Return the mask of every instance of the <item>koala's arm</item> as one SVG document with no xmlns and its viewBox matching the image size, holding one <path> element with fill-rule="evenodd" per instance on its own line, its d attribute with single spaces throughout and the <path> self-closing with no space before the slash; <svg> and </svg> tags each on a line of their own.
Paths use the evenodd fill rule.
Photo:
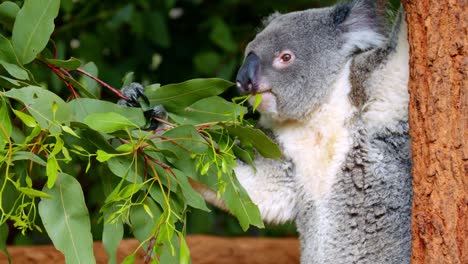
<svg viewBox="0 0 468 264">
<path fill-rule="evenodd" d="M 292 162 L 285 159 L 277 160 L 263 158 L 257 154 L 254 162 L 256 171 L 250 166 L 241 162 L 238 165 L 235 169 L 236 176 L 241 184 L 246 190 L 252 200 L 258 207 L 264 220 L 271 223 L 282 223 L 294 219 L 296 214 L 295 210 L 296 199 L 294 175 L 294 166 Z"/>
<path fill-rule="evenodd" d="M 294 219 L 296 214 L 295 207 L 296 199 L 294 177 L 293 179 L 294 168 L 293 163 L 284 159 L 278 160 L 268 159 L 264 158 L 257 154 L 254 162 L 255 166 L 255 170 L 250 166 L 240 161 L 234 170 L 239 181 L 246 191 L 254 203 L 258 206 L 263 220 L 270 223 L 282 223 Z M 228 211 L 223 201 L 218 199 L 215 191 L 204 185 L 197 182 L 191 181 L 192 187 L 203 196 L 206 201 L 222 209 Z"/>
</svg>

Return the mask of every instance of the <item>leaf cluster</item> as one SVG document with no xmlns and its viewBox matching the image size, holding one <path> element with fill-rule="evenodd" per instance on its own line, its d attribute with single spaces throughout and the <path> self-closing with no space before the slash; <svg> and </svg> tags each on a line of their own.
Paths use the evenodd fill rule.
<svg viewBox="0 0 468 264">
<path fill-rule="evenodd" d="M 94 263 L 89 206 L 85 199 L 86 183 L 100 182 L 102 201 L 98 204 L 102 238 L 111 263 L 115 263 L 116 250 L 124 232 L 124 225 L 128 227 L 147 252 L 147 262 L 162 263 L 189 262 L 189 251 L 184 239 L 187 214 L 192 210 L 209 210 L 201 196 L 192 186 L 204 186 L 213 190 L 239 222 L 244 230 L 250 225 L 263 226 L 259 212 L 237 180 L 233 170 L 238 158 L 251 165 L 255 151 L 268 158 L 279 158 L 281 154 L 277 146 L 267 137 L 243 118 L 247 108 L 219 97 L 233 84 L 221 79 L 194 79 L 182 83 L 165 85 L 149 84 L 144 88 L 150 104 L 142 108 L 161 104 L 168 110 L 169 118 L 164 125 L 153 131 L 146 131 L 147 123 L 142 109 L 125 107 L 101 99 L 103 87 L 123 98 L 120 92 L 97 77 L 99 71 L 95 63 L 82 61 L 73 57 L 66 60 L 57 58 L 57 47 L 51 38 L 60 8 L 65 9 L 69 1 L 49 0 L 26 0 L 21 7 L 14 2 L 6 1 L 0 4 L 2 29 L 0 35 L 0 249 L 8 255 L 4 243 L 8 235 L 8 222 L 25 234 L 34 230 L 47 233 L 57 249 L 63 253 L 68 263 Z M 38 67 L 55 75 L 67 89 L 58 93 L 53 91 L 51 83 L 43 80 L 37 72 Z M 133 81 L 133 74 L 127 74 L 122 81 L 122 87 Z M 127 19 L 127 11 L 123 10 L 116 19 Z M 135 254 L 126 257 L 125 263 L 131 263 Z M 117 23 L 112 18 L 109 23 Z M 159 41 L 164 44 L 163 36 Z"/>
</svg>

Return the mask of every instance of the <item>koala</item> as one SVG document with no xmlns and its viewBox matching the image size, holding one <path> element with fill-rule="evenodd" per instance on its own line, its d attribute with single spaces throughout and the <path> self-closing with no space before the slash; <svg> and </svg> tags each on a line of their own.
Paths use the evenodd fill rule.
<svg viewBox="0 0 468 264">
<path fill-rule="evenodd" d="M 295 221 L 301 241 L 301 263 L 410 263 L 411 233 L 412 180 L 411 176 L 410 143 L 408 132 L 408 100 L 409 52 L 404 10 L 401 8 L 391 30 L 387 30 L 383 13 L 375 2 L 370 0 L 358 0 L 329 7 L 282 14 L 273 14 L 265 22 L 265 26 L 246 47 L 244 62 L 238 72 L 236 83 L 240 92 L 261 95 L 262 101 L 258 108 L 261 114 L 259 126 L 270 133 L 283 152 L 284 159 L 270 160 L 257 155 L 254 163 L 256 169 L 240 162 L 235 169 L 236 176 L 251 198 L 258 206 L 264 221 L 275 223 Z"/>
<path fill-rule="evenodd" d="M 264 220 L 271 223 L 295 221 L 301 241 L 301 263 L 396 263 L 410 263 L 412 187 L 410 149 L 408 130 L 408 105 L 409 51 L 404 11 L 401 7 L 389 34 L 380 1 L 356 0 L 329 7 L 282 14 L 276 13 L 264 20 L 264 27 L 246 47 L 244 62 L 237 74 L 236 85 L 243 94 L 260 94 L 262 101 L 257 108 L 261 114 L 259 125 L 281 148 L 284 157 L 278 160 L 266 159 L 257 154 L 254 161 L 255 169 L 239 160 L 235 170 L 237 178 L 259 209 Z M 132 84 L 122 92 L 129 100 L 121 100 L 119 104 L 141 108 L 137 98 L 144 97 L 142 85 Z M 192 181 L 192 186 L 214 205 L 225 209 L 224 203 L 217 199 L 216 192 Z M 150 130 L 160 125 L 153 118 L 166 119 L 167 115 L 161 105 L 144 112 L 151 119 Z"/>
</svg>

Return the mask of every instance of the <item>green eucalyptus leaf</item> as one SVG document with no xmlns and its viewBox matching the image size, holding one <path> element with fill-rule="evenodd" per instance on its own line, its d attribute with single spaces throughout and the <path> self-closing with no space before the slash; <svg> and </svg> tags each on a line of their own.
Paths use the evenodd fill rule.
<svg viewBox="0 0 468 264">
<path fill-rule="evenodd" d="M 37 123 L 33 117 L 27 114 L 17 110 L 13 109 L 12 109 L 14 114 L 27 126 L 30 127 L 37 127 Z"/>
<path fill-rule="evenodd" d="M 137 108 L 121 106 L 114 103 L 98 100 L 86 98 L 79 98 L 72 101 L 68 103 L 73 114 L 74 121 L 83 123 L 84 121 L 89 115 L 101 113 L 107 113 L 112 112 L 124 117 L 134 124 L 139 127 L 143 127 L 146 122 L 145 118 L 141 109 Z"/>
<path fill-rule="evenodd" d="M 231 175 L 223 174 L 223 177 L 226 183 L 226 188 L 223 194 L 223 199 L 227 207 L 232 214 L 235 215 L 244 231 L 248 229 L 249 225 L 253 225 L 263 229 L 264 225 L 258 207 L 253 203 L 246 192 L 237 180 L 236 178 Z"/>
<path fill-rule="evenodd" d="M 76 133 L 76 132 L 72 130 L 69 126 L 62 126 L 62 130 L 67 133 L 75 137 L 80 138 Z"/>
<path fill-rule="evenodd" d="M 121 86 L 124 87 L 129 86 L 134 80 L 134 72 L 129 72 L 127 73 L 126 73 L 122 80 L 123 85 Z"/>
<path fill-rule="evenodd" d="M 247 150 L 243 149 L 236 145 L 234 145 L 232 149 L 236 157 L 237 157 L 244 162 L 253 167 L 254 166 L 254 162 L 253 160 L 254 156 L 253 153 L 249 153 Z"/>
<path fill-rule="evenodd" d="M 32 140 L 36 137 L 41 133 L 41 129 L 40 126 L 34 126 L 30 134 L 25 138 L 24 139 L 23 144 L 29 143 Z"/>
<path fill-rule="evenodd" d="M 30 84 L 23 82 L 22 82 L 15 79 L 10 78 L 5 76 L 0 76 L 0 87 L 17 88 L 21 86 L 26 86 Z"/>
<path fill-rule="evenodd" d="M 117 250 L 119 245 L 122 240 L 124 232 L 123 224 L 119 219 L 113 223 L 109 223 L 107 217 L 113 212 L 109 212 L 104 219 L 104 225 L 102 237 L 102 241 L 105 249 L 108 256 L 108 264 L 117 264 Z"/>
<path fill-rule="evenodd" d="M 173 153 L 180 159 L 188 155 L 195 153 L 204 153 L 208 150 L 208 146 L 205 140 L 200 135 L 194 127 L 190 125 L 183 125 L 170 130 L 165 133 L 161 136 L 168 139 L 158 139 L 161 141 L 154 141 L 157 147 L 163 150 L 167 150 Z"/>
<path fill-rule="evenodd" d="M 160 254 L 160 260 L 159 258 L 160 263 L 180 263 L 180 258 L 179 254 L 180 252 L 180 248 L 178 237 L 174 232 L 175 231 L 173 227 L 166 224 L 162 226 L 161 231 L 158 238 L 162 238 L 159 243 L 163 246 L 159 249 L 163 252 L 155 252 Z"/>
<path fill-rule="evenodd" d="M 79 83 L 88 91 L 94 96 L 90 98 L 100 98 L 101 96 L 101 87 L 96 81 L 85 75 L 81 75 L 79 79 Z M 93 76 L 98 77 L 99 72 L 97 67 L 95 63 L 93 62 L 89 62 L 87 63 L 80 68 Z"/>
<path fill-rule="evenodd" d="M 126 256 L 124 260 L 123 260 L 121 264 L 134 264 L 135 262 L 136 257 L 136 253 L 133 253 L 133 254 Z"/>
<path fill-rule="evenodd" d="M 71 58 L 67 60 L 53 59 L 46 59 L 46 62 L 49 64 L 65 69 L 70 70 L 74 70 L 80 67 L 81 66 L 81 62 L 79 59 L 75 58 Z"/>
<path fill-rule="evenodd" d="M 94 130 L 106 133 L 110 133 L 121 130 L 138 128 L 138 126 L 123 116 L 119 114 L 112 112 L 106 113 L 98 113 L 89 115 L 85 118 L 84 123 Z"/>
<path fill-rule="evenodd" d="M 170 117 L 178 123 L 181 124 L 198 124 L 216 122 L 232 122 L 236 121 L 236 117 L 240 114 L 242 107 L 233 103 L 229 102 L 222 98 L 217 96 L 212 97 L 204 98 L 185 108 L 171 114 L 170 113 Z"/>
<path fill-rule="evenodd" d="M 131 144 L 123 144 L 119 146 L 115 149 L 115 150 L 120 153 L 130 153 L 134 151 L 135 146 Z"/>
<path fill-rule="evenodd" d="M 178 184 L 181 188 L 182 193 L 184 198 L 188 205 L 201 210 L 209 212 L 210 210 L 207 206 L 202 196 L 192 188 L 186 175 L 182 172 L 178 170 L 174 169 L 173 170 L 173 171 L 176 175 Z"/>
<path fill-rule="evenodd" d="M 179 263 L 182 264 L 189 264 L 190 262 L 190 251 L 183 234 L 179 233 L 178 235 L 180 243 L 180 249 L 179 257 L 180 255 Z"/>
<path fill-rule="evenodd" d="M 111 153 L 115 152 L 113 147 L 109 143 L 102 133 L 96 131 L 88 128 L 87 126 L 81 123 L 72 123 L 72 126 L 78 128 L 74 130 L 80 138 L 66 134 L 63 135 L 63 137 L 66 142 L 68 146 L 73 146 L 73 149 L 77 149 L 77 147 L 82 148 L 80 149 L 85 149 L 87 153 L 96 153 L 97 150 L 101 150 L 106 152 Z M 77 129 L 80 127 L 85 127 L 81 129 Z"/>
<path fill-rule="evenodd" d="M 12 161 L 28 160 L 36 163 L 42 166 L 46 166 L 47 164 L 43 159 L 36 154 L 32 152 L 22 151 L 18 151 L 14 153 L 12 157 Z"/>
<path fill-rule="evenodd" d="M 256 110 L 261 103 L 262 102 L 262 98 L 261 94 L 256 94 L 254 100 L 253 111 L 257 111 Z"/>
<path fill-rule="evenodd" d="M 251 145 L 260 153 L 263 157 L 276 159 L 283 157 L 280 149 L 269 137 L 264 134 L 264 132 L 258 129 L 248 127 L 240 126 L 223 125 L 228 131 L 232 135 L 236 137 L 240 140 L 242 144 Z"/>
<path fill-rule="evenodd" d="M 135 237 L 140 243 L 146 240 L 152 236 L 154 227 L 157 222 L 155 219 L 159 219 L 161 217 L 162 213 L 161 209 L 158 206 L 151 198 L 147 198 L 144 202 L 149 208 L 153 217 L 147 213 L 143 206 L 133 206 L 130 211 L 130 217 L 131 229 Z"/>
<path fill-rule="evenodd" d="M 232 83 L 221 79 L 211 78 L 213 79 L 194 79 L 182 83 L 165 85 L 153 91 L 147 90 L 146 95 L 152 104 L 160 104 L 164 105 L 165 109 L 170 112 L 176 112 L 204 98 L 215 96 L 220 94 L 233 85 Z"/>
<path fill-rule="evenodd" d="M 96 153 L 97 154 L 96 158 L 100 163 L 105 162 L 112 158 L 116 156 L 116 154 L 111 154 L 104 151 L 100 149 L 98 149 Z"/>
<path fill-rule="evenodd" d="M 126 157 L 117 156 L 117 157 L 110 159 L 109 159 L 107 163 L 109 168 L 112 173 L 121 178 L 128 178 L 130 182 L 134 182 L 131 180 L 134 179 L 135 173 L 133 169 L 134 168 L 133 163 L 133 161 Z M 136 176 L 140 179 L 136 182 L 142 182 L 142 178 L 137 175 Z"/>
<path fill-rule="evenodd" d="M 3 149 L 7 142 L 9 137 L 12 132 L 12 124 L 10 118 L 8 108 L 9 110 L 9 108 L 6 102 L 3 98 L 0 98 L 0 149 Z"/>
<path fill-rule="evenodd" d="M 93 242 L 91 232 L 91 228 L 88 210 L 85 203 L 83 192 L 79 183 L 75 178 L 67 174 L 60 173 L 58 177 L 57 182 L 52 189 L 44 187 L 43 191 L 53 197 L 50 199 L 42 199 L 39 203 L 39 213 L 44 226 L 56 249 L 62 252 L 65 256 L 66 263 L 95 263 L 93 251 Z"/>
<path fill-rule="evenodd" d="M 81 83 L 73 78 L 67 75 L 63 75 L 64 79 L 68 82 L 82 94 L 86 97 L 91 98 L 97 98 L 91 91 Z"/>
<path fill-rule="evenodd" d="M 16 16 L 20 9 L 18 5 L 15 3 L 10 1 L 6 1 L 0 4 L 0 23 L 6 25 L 10 30 L 13 26 L 13 24 L 15 20 Z"/>
<path fill-rule="evenodd" d="M 23 193 L 31 197 L 51 198 L 52 198 L 52 196 L 44 192 L 30 188 L 24 187 L 19 187 L 18 190 Z"/>
<path fill-rule="evenodd" d="M 58 13 L 60 4 L 60 0 L 25 0 L 25 1 L 21 9 L 17 14 L 13 29 L 12 38 L 13 46 L 19 59 L 22 64 L 26 64 L 30 62 L 45 48 L 54 29 L 54 20 Z"/>
<path fill-rule="evenodd" d="M 15 53 L 15 51 L 11 43 L 7 38 L 0 34 L 0 63 L 10 75 L 18 79 L 22 80 L 26 80 L 29 78 L 26 70 L 22 66 Z"/>
<path fill-rule="evenodd" d="M 134 183 L 139 183 L 143 182 L 142 172 L 143 168 L 142 169 L 139 165 L 138 168 L 137 166 L 138 170 L 137 172 L 134 165 L 134 162 L 130 159 L 126 157 L 118 156 L 108 160 L 107 163 L 109 168 L 112 173 L 121 178 L 124 178 L 128 181 Z"/>
<path fill-rule="evenodd" d="M 48 157 L 47 162 L 46 168 L 47 182 L 47 186 L 48 188 L 52 188 L 54 185 L 58 177 L 60 168 L 57 160 L 55 156 L 52 155 Z"/>
<path fill-rule="evenodd" d="M 48 129 L 53 133 L 58 133 L 62 131 L 60 124 L 69 124 L 70 111 L 69 106 L 59 97 L 53 93 L 40 87 L 34 86 L 29 86 L 18 89 L 13 89 L 5 93 L 6 96 L 19 100 L 24 104 L 30 113 L 43 129 Z"/>
<path fill-rule="evenodd" d="M 126 199 L 132 196 L 140 190 L 144 185 L 144 183 L 140 183 L 136 184 L 130 184 L 121 189 L 119 193 L 118 192 L 118 197 L 121 199 Z"/>
</svg>

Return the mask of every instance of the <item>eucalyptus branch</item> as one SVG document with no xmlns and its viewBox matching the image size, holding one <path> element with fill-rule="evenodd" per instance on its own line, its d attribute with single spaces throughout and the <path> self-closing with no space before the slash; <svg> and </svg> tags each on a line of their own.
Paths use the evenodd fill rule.
<svg viewBox="0 0 468 264">
<path fill-rule="evenodd" d="M 155 117 L 153 117 L 153 119 L 163 124 L 167 125 L 171 127 L 176 127 L 176 125 L 167 121 L 167 120 L 162 119 Z"/>
<path fill-rule="evenodd" d="M 76 91 L 72 84 L 67 81 L 60 70 L 60 68 L 58 68 L 53 65 L 46 62 L 42 60 L 38 59 L 38 61 L 53 71 L 63 82 L 69 89 L 73 95 L 73 97 L 78 98 L 80 97 L 78 93 Z"/>
<path fill-rule="evenodd" d="M 151 259 L 151 256 L 153 251 L 152 249 L 154 245 L 156 240 L 156 236 L 153 236 L 148 243 L 145 256 L 144 259 L 144 263 L 146 264 L 150 263 Z"/>
<path fill-rule="evenodd" d="M 114 93 L 116 95 L 122 99 L 126 100 L 130 100 L 128 98 L 123 95 L 120 91 L 114 88 L 108 84 L 96 77 L 82 69 L 78 68 L 74 71 L 80 72 L 79 73 L 83 74 L 97 82 L 104 87 L 108 89 Z"/>
<path fill-rule="evenodd" d="M 208 132 L 201 130 L 203 131 L 198 131 L 198 133 L 208 144 L 214 148 L 217 154 L 221 153 L 220 152 L 220 150 L 218 146 L 214 144 L 213 144 L 212 140 L 208 138 L 208 137 L 203 134 L 203 133 L 207 133 Z"/>
</svg>

